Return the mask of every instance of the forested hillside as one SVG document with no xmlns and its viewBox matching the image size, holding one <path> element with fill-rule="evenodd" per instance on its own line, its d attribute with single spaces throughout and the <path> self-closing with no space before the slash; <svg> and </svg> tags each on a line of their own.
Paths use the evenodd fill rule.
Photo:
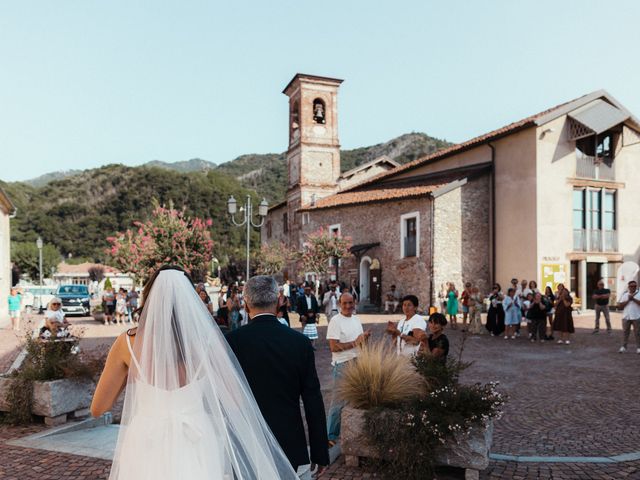
<svg viewBox="0 0 640 480">
<path fill-rule="evenodd" d="M 156 198 L 162 205 L 171 202 L 178 208 L 186 207 L 187 214 L 213 219 L 213 238 L 216 243 L 216 256 L 235 256 L 242 252 L 244 233 L 242 229 L 232 227 L 226 217 L 226 202 L 230 194 L 243 199 L 248 193 L 256 197 L 255 192 L 244 189 L 234 178 L 215 172 L 183 174 L 155 167 L 128 167 L 120 165 L 110 165 L 90 170 L 60 180 L 56 180 L 38 188 L 22 183 L 4 183 L 0 184 L 19 210 L 12 222 L 11 234 L 13 242 L 34 242 L 39 234 L 46 243 L 54 244 L 62 255 L 91 260 L 104 260 L 107 237 L 132 226 L 135 220 L 146 220 L 152 209 L 152 199 Z"/>
</svg>

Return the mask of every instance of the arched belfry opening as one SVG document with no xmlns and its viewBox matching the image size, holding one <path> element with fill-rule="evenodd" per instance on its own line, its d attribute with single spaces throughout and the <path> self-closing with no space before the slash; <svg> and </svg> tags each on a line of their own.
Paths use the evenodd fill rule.
<svg viewBox="0 0 640 480">
<path fill-rule="evenodd" d="M 324 101 L 320 98 L 316 98 L 313 102 L 313 121 L 318 124 L 326 124 L 326 105 Z"/>
</svg>

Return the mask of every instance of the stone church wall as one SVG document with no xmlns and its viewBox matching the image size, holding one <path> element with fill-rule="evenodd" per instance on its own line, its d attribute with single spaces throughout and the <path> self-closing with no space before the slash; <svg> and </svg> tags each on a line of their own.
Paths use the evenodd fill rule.
<svg viewBox="0 0 640 480">
<path fill-rule="evenodd" d="M 481 294 L 486 294 L 490 286 L 490 204 L 489 200 L 490 190 L 489 176 L 485 175 L 468 181 L 466 184 L 436 198 L 434 206 L 434 281 L 437 291 L 447 282 L 454 282 L 458 290 L 462 291 L 464 282 L 469 281 L 480 288 Z"/>
<path fill-rule="evenodd" d="M 421 307 L 429 305 L 430 276 L 429 272 L 430 238 L 430 199 L 425 197 L 394 202 L 383 202 L 309 211 L 310 224 L 303 226 L 305 232 L 316 231 L 319 227 L 340 224 L 341 235 L 351 237 L 354 245 L 379 242 L 379 246 L 374 248 L 363 254 L 373 260 L 378 259 L 381 266 L 381 282 L 382 302 L 384 302 L 384 294 L 390 289 L 390 285 L 395 284 L 401 294 L 415 294 L 419 297 Z M 420 249 L 420 257 L 401 258 L 401 215 L 419 211 L 420 225 L 419 237 Z M 352 256 L 341 261 L 339 280 L 348 282 L 358 277 L 359 267 L 356 263 L 356 258 Z"/>
</svg>

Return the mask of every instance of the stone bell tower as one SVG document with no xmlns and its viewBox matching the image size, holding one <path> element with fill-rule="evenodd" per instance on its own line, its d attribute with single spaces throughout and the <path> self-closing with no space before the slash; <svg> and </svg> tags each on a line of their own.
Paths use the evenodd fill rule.
<svg viewBox="0 0 640 480">
<path fill-rule="evenodd" d="M 283 91 L 289 98 L 289 144 L 287 152 L 288 179 L 287 198 L 290 222 L 296 222 L 295 211 L 302 205 L 310 204 L 315 200 L 337 192 L 337 184 L 340 173 L 340 146 L 338 136 L 338 128 L 337 93 L 342 80 L 331 78 L 301 74 L 296 74 Z M 292 227 L 289 231 L 296 230 Z"/>
</svg>

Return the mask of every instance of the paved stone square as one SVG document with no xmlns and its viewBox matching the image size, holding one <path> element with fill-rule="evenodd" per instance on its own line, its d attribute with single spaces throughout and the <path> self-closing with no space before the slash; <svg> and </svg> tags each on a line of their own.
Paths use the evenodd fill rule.
<svg viewBox="0 0 640 480">
<path fill-rule="evenodd" d="M 614 333 L 592 335 L 592 315 L 576 317 L 577 331 L 570 346 L 552 343 L 532 344 L 525 339 L 507 340 L 487 335 L 466 337 L 463 356 L 475 363 L 463 374 L 463 382 L 500 381 L 501 387 L 509 396 L 505 414 L 495 425 L 492 455 L 499 455 L 481 475 L 481 479 L 640 479 L 640 410 L 640 357 L 632 347 L 627 354 L 617 354 L 621 339 L 620 316 L 614 315 Z M 26 427 L 0 427 L 0 479 L 102 479 L 108 477 L 110 462 L 94 458 L 9 446 L 3 442 L 44 430 L 43 424 Z M 84 330 L 82 344 L 84 349 L 105 353 L 116 335 L 127 326 L 102 326 L 91 319 L 71 319 L 77 327 Z M 328 471 L 324 478 L 349 480 L 376 478 L 375 472 L 365 466 L 359 469 L 347 468 L 340 458 Z M 317 343 L 317 364 L 326 404 L 330 398 L 330 354 L 326 341 Z M 7 329 L 0 332 L 0 359 L 5 370 L 15 358 L 19 337 Z M 377 339 L 381 337 L 386 321 L 399 316 L 368 315 L 362 317 Z M 463 339 L 461 332 L 448 330 L 453 355 L 457 353 Z M 438 479 L 464 478 L 462 472 L 450 469 L 439 473 Z M 323 321 L 319 329 L 321 338 L 327 329 Z"/>
</svg>

